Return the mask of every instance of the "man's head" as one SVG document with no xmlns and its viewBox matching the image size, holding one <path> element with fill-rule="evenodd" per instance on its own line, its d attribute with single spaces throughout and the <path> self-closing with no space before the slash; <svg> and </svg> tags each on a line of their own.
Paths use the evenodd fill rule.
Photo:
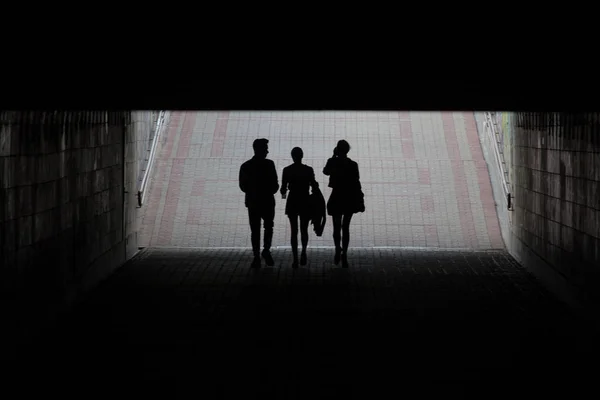
<svg viewBox="0 0 600 400">
<path fill-rule="evenodd" d="M 303 150 L 299 147 L 294 147 L 291 152 L 291 156 L 294 162 L 298 163 L 299 161 L 300 163 L 303 157 Z"/>
<path fill-rule="evenodd" d="M 256 157 L 263 158 L 263 159 L 267 157 L 268 151 L 268 139 L 262 138 L 254 140 L 253 145 L 253 149 Z"/>
</svg>

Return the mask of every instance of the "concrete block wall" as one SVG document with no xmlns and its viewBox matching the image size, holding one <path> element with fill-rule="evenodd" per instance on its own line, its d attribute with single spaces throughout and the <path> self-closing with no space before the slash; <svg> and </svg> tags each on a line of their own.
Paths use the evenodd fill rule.
<svg viewBox="0 0 600 400">
<path fill-rule="evenodd" d="M 501 177 L 494 158 L 492 143 L 482 129 L 483 113 L 476 113 L 484 156 L 488 165 L 503 238 L 509 252 L 523 265 L 536 275 L 551 290 L 563 300 L 593 319 L 600 307 L 599 291 L 600 283 L 600 231 L 600 188 L 600 134 L 598 113 L 579 114 L 537 113 L 503 113 L 510 126 L 503 127 L 510 133 L 507 162 L 513 196 L 514 211 L 507 211 L 503 197 Z"/>
<path fill-rule="evenodd" d="M 600 304 L 600 221 L 600 113 L 516 113 L 514 120 L 515 133 L 512 159 L 514 164 L 514 198 L 513 249 L 518 255 L 527 259 L 532 252 L 544 261 L 556 276 L 567 283 L 574 301 L 589 305 Z"/>
<path fill-rule="evenodd" d="M 3 303 L 12 317 L 12 322 L 24 332 L 28 329 L 34 331 L 57 312 L 70 304 L 83 292 L 111 273 L 129 257 L 134 254 L 136 225 L 130 221 L 135 221 L 135 186 L 138 170 L 132 167 L 138 156 L 136 134 L 143 138 L 145 113 L 117 112 L 0 112 L 0 254 Z"/>
<path fill-rule="evenodd" d="M 136 137 L 136 143 L 138 143 L 137 153 L 138 155 L 137 159 L 138 175 L 138 183 L 140 183 L 143 176 L 143 171 L 146 167 L 147 163 L 147 158 L 149 155 L 151 147 L 151 141 L 155 134 L 155 129 L 159 114 L 159 111 L 151 111 L 147 113 L 139 112 L 136 114 L 139 115 L 138 119 L 143 118 L 148 120 L 143 122 L 146 126 L 147 123 L 147 129 L 141 130 L 139 132 L 139 136 Z"/>
</svg>

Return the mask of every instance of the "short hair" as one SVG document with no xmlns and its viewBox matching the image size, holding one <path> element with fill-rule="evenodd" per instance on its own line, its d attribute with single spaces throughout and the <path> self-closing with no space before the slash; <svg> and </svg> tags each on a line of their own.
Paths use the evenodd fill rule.
<svg viewBox="0 0 600 400">
<path fill-rule="evenodd" d="M 264 149 L 268 147 L 269 140 L 265 138 L 258 138 L 260 139 L 255 139 L 253 143 L 253 149 L 255 152 L 259 150 Z"/>
<path fill-rule="evenodd" d="M 292 159 L 301 158 L 303 157 L 303 150 L 299 147 L 294 147 L 291 152 Z"/>
</svg>

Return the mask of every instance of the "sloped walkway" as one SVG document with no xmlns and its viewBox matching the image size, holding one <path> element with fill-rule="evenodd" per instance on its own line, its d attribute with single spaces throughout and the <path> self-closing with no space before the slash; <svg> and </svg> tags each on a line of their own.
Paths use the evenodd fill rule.
<svg viewBox="0 0 600 400">
<path fill-rule="evenodd" d="M 365 196 L 366 212 L 355 216 L 352 223 L 354 246 L 393 246 L 486 249 L 497 249 L 503 247 L 488 170 L 483 156 L 473 112 L 173 112 L 158 154 L 148 196 L 139 218 L 140 246 L 217 247 L 250 247 L 249 229 L 243 193 L 238 188 L 239 166 L 253 155 L 252 141 L 260 136 L 270 139 L 270 158 L 275 161 L 280 180 L 283 168 L 291 163 L 291 148 L 301 146 L 305 155 L 304 162 L 313 167 L 325 197 L 329 196 L 328 179 L 321 172 L 339 138 L 348 140 L 352 147 L 349 156 L 358 162 Z M 274 246 L 289 245 L 289 224 L 284 213 L 284 203 L 278 195 L 274 233 Z M 322 237 L 311 236 L 312 245 L 332 246 L 332 226 L 329 220 Z"/>
</svg>

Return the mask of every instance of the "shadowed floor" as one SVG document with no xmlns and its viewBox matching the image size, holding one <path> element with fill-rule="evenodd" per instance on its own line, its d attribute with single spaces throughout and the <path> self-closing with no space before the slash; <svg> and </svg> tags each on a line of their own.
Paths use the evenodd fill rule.
<svg viewBox="0 0 600 400">
<path fill-rule="evenodd" d="M 503 251 L 445 251 L 394 249 L 351 249 L 348 270 L 332 264 L 333 252 L 329 249 L 309 249 L 309 265 L 292 270 L 290 250 L 274 250 L 275 266 L 251 270 L 250 250 L 150 248 L 142 252 L 92 293 L 52 338 L 47 338 L 45 351 L 32 350 L 36 358 L 28 358 L 27 378 L 46 376 L 28 388 L 50 394 L 55 387 L 62 396 L 128 398 L 149 394 L 169 398 L 183 397 L 212 398 L 366 398 L 411 395 L 469 396 L 475 398 L 498 398 L 565 393 L 572 395 L 594 383 L 596 354 L 590 346 L 592 335 L 581 321 L 548 294 L 536 280 Z"/>
</svg>

